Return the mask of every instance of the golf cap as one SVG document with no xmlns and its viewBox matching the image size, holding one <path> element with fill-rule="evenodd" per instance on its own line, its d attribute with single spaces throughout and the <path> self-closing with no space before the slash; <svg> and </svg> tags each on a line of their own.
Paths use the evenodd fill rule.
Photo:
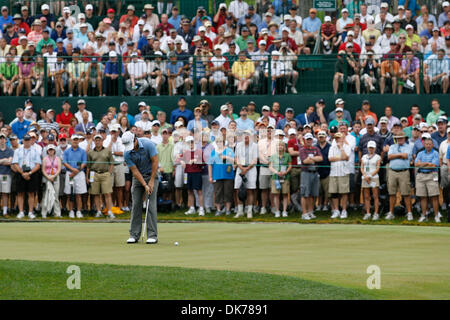
<svg viewBox="0 0 450 320">
<path fill-rule="evenodd" d="M 260 40 L 259 45 L 266 45 L 267 44 L 265 40 Z"/>
<path fill-rule="evenodd" d="M 63 9 L 63 13 L 71 13 L 71 11 L 69 7 L 64 7 Z"/>
<path fill-rule="evenodd" d="M 56 148 L 54 144 L 48 144 L 47 147 L 47 152 L 50 150 L 56 150 Z"/>
<path fill-rule="evenodd" d="M 325 22 L 331 22 L 332 20 L 330 16 L 325 16 L 324 21 Z"/>
<path fill-rule="evenodd" d="M 88 10 L 93 10 L 93 8 L 92 4 L 87 4 L 85 8 L 86 12 Z"/>
<path fill-rule="evenodd" d="M 425 129 L 423 128 L 428 128 L 428 124 L 424 122 L 421 122 L 419 125 L 420 130 Z"/>
<path fill-rule="evenodd" d="M 371 117 L 367 117 L 365 121 L 365 124 L 368 125 L 374 125 L 375 123 L 374 119 Z"/>
<path fill-rule="evenodd" d="M 398 8 L 398 10 L 405 10 L 405 9 L 404 5 L 400 5 L 396 8 Z"/>
<path fill-rule="evenodd" d="M 380 6 L 382 8 L 388 8 L 388 3 L 384 2 L 382 2 Z"/>
<path fill-rule="evenodd" d="M 270 113 L 270 107 L 266 105 L 262 107 L 262 111 L 269 111 Z"/>
<path fill-rule="evenodd" d="M 188 136 L 185 138 L 185 142 L 193 142 L 194 141 L 194 137 L 192 136 Z"/>
<path fill-rule="evenodd" d="M 285 135 L 284 131 L 280 129 L 276 129 L 275 131 L 275 135 L 278 135 L 276 136 L 280 135 L 285 136 Z"/>
<path fill-rule="evenodd" d="M 422 116 L 420 114 L 416 114 L 413 118 L 415 120 L 422 120 Z"/>
<path fill-rule="evenodd" d="M 446 7 L 450 6 L 450 3 L 448 1 L 444 1 L 442 4 L 443 9 L 445 7 Z"/>
<path fill-rule="evenodd" d="M 120 125 L 118 124 L 113 124 L 110 128 L 110 132 L 119 131 L 120 127 Z"/>
<path fill-rule="evenodd" d="M 272 52 L 272 56 L 281 56 L 281 53 L 279 51 L 275 50 L 273 51 Z"/>
<path fill-rule="evenodd" d="M 340 98 L 338 98 L 335 102 L 336 106 L 338 104 L 344 104 L 344 100 Z"/>
<path fill-rule="evenodd" d="M 306 133 L 308 134 L 305 134 L 304 138 L 305 140 L 312 139 L 314 138 L 312 134 L 310 133 Z"/>
<path fill-rule="evenodd" d="M 202 26 L 198 28 L 198 32 L 206 32 L 206 28 L 203 26 Z M 243 29 L 242 31 L 244 31 Z"/>
<path fill-rule="evenodd" d="M 109 57 L 117 57 L 117 53 L 114 51 L 110 51 L 109 53 Z"/>
<path fill-rule="evenodd" d="M 354 36 L 354 31 L 350 30 L 352 31 L 347 32 L 347 36 Z M 348 42 L 347 45 L 349 44 Z"/>
<path fill-rule="evenodd" d="M 228 106 L 227 105 L 223 105 L 220 107 L 220 111 L 228 110 Z"/>
<path fill-rule="evenodd" d="M 124 106 L 122 105 L 127 105 L 128 107 L 128 103 L 126 101 L 123 101 L 120 103 L 120 107 Z"/>
<path fill-rule="evenodd" d="M 408 121 L 407 117 L 401 117 L 400 121 L 403 122 L 404 121 L 408 122 Z"/>
<path fill-rule="evenodd" d="M 431 135 L 427 132 L 425 133 L 424 133 L 421 135 L 422 139 L 431 139 Z"/>
<path fill-rule="evenodd" d="M 407 24 L 409 25 L 406 25 L 405 30 L 411 29 L 415 29 L 414 28 L 411 24 Z"/>
<path fill-rule="evenodd" d="M 144 108 L 147 104 L 143 101 L 141 101 L 140 103 L 139 101 L 138 107 L 144 106 Z"/>
<path fill-rule="evenodd" d="M 344 12 L 348 13 L 348 9 L 347 8 L 343 8 L 341 11 L 341 13 L 346 13 Z"/>
<path fill-rule="evenodd" d="M 122 144 L 124 145 L 125 149 L 125 151 L 129 151 L 133 149 L 134 145 L 134 139 L 135 137 L 133 133 L 129 131 L 126 131 L 122 136 Z"/>
<path fill-rule="evenodd" d="M 296 135 L 297 134 L 297 130 L 293 128 L 292 128 L 288 130 L 288 135 L 293 135 L 291 134 Z"/>
<path fill-rule="evenodd" d="M 43 4 L 41 7 L 41 9 L 42 11 L 47 10 L 51 9 L 50 8 L 48 4 Z"/>
<path fill-rule="evenodd" d="M 367 145 L 368 148 L 376 148 L 377 146 L 375 141 L 369 141 Z"/>
<path fill-rule="evenodd" d="M 441 116 L 437 119 L 436 123 L 441 123 L 439 122 L 445 123 L 449 122 L 448 121 L 447 117 L 443 116 Z"/>
<path fill-rule="evenodd" d="M 393 123 L 393 127 L 396 126 L 400 126 L 401 128 L 401 122 L 399 121 L 397 121 Z"/>
<path fill-rule="evenodd" d="M 293 108 L 289 107 L 287 108 L 286 108 L 285 112 L 288 113 L 286 112 L 290 112 L 294 113 L 294 112 Z"/>
<path fill-rule="evenodd" d="M 160 121 L 159 120 L 155 120 L 152 122 L 152 126 L 158 125 L 156 126 L 161 126 Z"/>
<path fill-rule="evenodd" d="M 387 117 L 383 117 L 385 116 L 381 117 L 379 123 L 381 124 L 382 123 L 386 123 L 387 124 L 389 122 Z"/>
<path fill-rule="evenodd" d="M 325 131 L 319 131 L 317 135 L 319 137 L 323 136 L 326 137 L 327 135 Z"/>
<path fill-rule="evenodd" d="M 183 126 L 183 122 L 179 121 L 177 121 L 176 123 L 175 121 L 174 127 L 177 128 L 182 127 Z M 218 124 L 218 123 L 216 120 L 217 124 Z M 213 120 L 213 122 L 212 125 L 214 122 Z"/>
<path fill-rule="evenodd" d="M 335 111 L 338 112 L 343 112 L 343 108 L 339 107 L 338 108 L 337 107 Z"/>
<path fill-rule="evenodd" d="M 94 136 L 94 140 L 98 139 L 102 139 L 102 136 L 99 134 L 98 134 Z"/>
</svg>

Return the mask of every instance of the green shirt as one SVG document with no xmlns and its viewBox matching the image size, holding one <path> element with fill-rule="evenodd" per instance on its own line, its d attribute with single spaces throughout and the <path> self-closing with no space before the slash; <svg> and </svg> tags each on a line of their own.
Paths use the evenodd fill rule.
<svg viewBox="0 0 450 320">
<path fill-rule="evenodd" d="M 101 151 L 97 151 L 96 148 L 93 149 L 88 152 L 87 157 L 87 162 L 88 160 L 87 166 L 90 170 L 101 173 L 107 172 L 109 169 L 109 167 L 114 161 L 112 154 L 112 153 L 109 149 L 102 147 Z"/>
<path fill-rule="evenodd" d="M 436 114 L 433 110 L 429 113 L 428 114 L 426 118 L 426 121 L 428 125 L 432 125 L 436 123 L 436 122 L 439 117 L 440 116 L 445 114 L 445 112 L 441 110 Z"/>
<path fill-rule="evenodd" d="M 158 160 L 160 165 L 165 173 L 172 173 L 174 164 L 173 163 L 173 159 L 172 157 L 174 145 L 170 142 L 166 144 L 162 143 L 161 143 L 156 146 L 157 152 L 158 150 Z"/>
<path fill-rule="evenodd" d="M 244 39 L 241 35 L 235 42 L 239 47 L 240 51 L 242 51 L 246 50 L 248 46 L 247 43 L 248 40 L 252 40 L 256 45 L 256 41 L 253 36 L 248 36 L 247 39 Z"/>
<path fill-rule="evenodd" d="M 259 113 L 255 112 L 251 115 L 249 113 L 247 117 L 253 121 L 255 122 L 262 116 Z"/>
<path fill-rule="evenodd" d="M 280 157 L 278 153 L 276 153 L 270 157 L 269 161 L 272 165 L 273 168 L 278 172 L 282 171 L 286 171 L 289 165 L 292 161 L 292 159 L 289 153 L 284 153 L 282 157 Z M 275 174 L 272 175 L 272 180 L 275 180 L 279 178 L 279 176 Z M 285 176 L 285 180 L 287 180 L 290 178 L 290 174 L 289 174 Z"/>
<path fill-rule="evenodd" d="M 50 42 L 53 46 L 53 48 L 56 48 L 56 43 L 52 38 L 48 38 L 48 40 L 46 41 L 43 39 L 42 39 L 37 43 L 36 47 L 36 51 L 40 53 L 43 45 L 48 45 Z"/>
<path fill-rule="evenodd" d="M 406 126 L 403 130 L 403 131 L 408 138 L 411 138 L 412 137 L 412 133 L 413 127 L 411 126 L 407 127 Z"/>
<path fill-rule="evenodd" d="M 11 80 L 15 75 L 18 75 L 18 67 L 16 64 L 12 63 L 9 64 L 5 62 L 1 64 L 0 65 L 0 74 L 2 74 L 7 80 Z"/>
<path fill-rule="evenodd" d="M 335 119 L 333 120 L 329 123 L 329 129 L 333 126 L 334 126 L 338 127 L 340 122 L 344 122 L 348 125 L 346 126 L 349 126 L 349 123 L 346 119 L 342 119 L 340 120 Z"/>
</svg>

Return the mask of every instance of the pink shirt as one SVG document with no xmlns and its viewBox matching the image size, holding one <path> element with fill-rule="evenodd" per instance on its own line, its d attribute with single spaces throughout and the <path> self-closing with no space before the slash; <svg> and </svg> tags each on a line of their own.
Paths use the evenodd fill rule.
<svg viewBox="0 0 450 320">
<path fill-rule="evenodd" d="M 52 159 L 51 160 L 49 156 L 47 156 L 43 159 L 44 165 L 44 169 L 46 174 L 49 175 L 55 175 L 58 169 L 58 161 L 57 157 L 55 157 Z"/>
</svg>

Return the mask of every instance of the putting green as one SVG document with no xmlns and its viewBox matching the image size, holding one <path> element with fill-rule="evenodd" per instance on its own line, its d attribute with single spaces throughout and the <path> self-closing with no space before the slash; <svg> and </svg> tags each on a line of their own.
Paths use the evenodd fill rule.
<svg viewBox="0 0 450 320">
<path fill-rule="evenodd" d="M 346 288 L 353 289 L 376 298 L 399 299 L 450 299 L 450 276 L 447 271 L 450 264 L 450 251 L 448 247 L 450 229 L 443 227 L 348 225 L 256 224 L 210 223 L 173 223 L 159 224 L 159 245 L 126 245 L 129 224 L 114 223 L 2 223 L 0 227 L 0 259 L 9 259 L 151 266 L 165 266 L 236 271 L 249 271 L 291 276 Z M 370 290 L 366 288 L 367 268 L 372 264 L 381 268 L 381 290 Z M 174 246 L 175 241 L 179 242 L 180 246 Z"/>
</svg>

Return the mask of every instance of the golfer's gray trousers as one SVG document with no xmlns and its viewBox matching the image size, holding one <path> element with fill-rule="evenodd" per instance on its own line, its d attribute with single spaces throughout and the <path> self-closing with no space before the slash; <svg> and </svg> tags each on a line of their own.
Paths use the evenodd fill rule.
<svg viewBox="0 0 450 320">
<path fill-rule="evenodd" d="M 130 236 L 137 240 L 140 239 L 142 228 L 143 201 L 147 202 L 147 194 L 144 198 L 145 189 L 137 179 L 133 176 L 131 189 L 132 197 L 132 208 L 131 217 L 130 232 Z M 150 238 L 157 239 L 157 193 L 158 189 L 159 181 L 157 177 L 155 177 L 153 193 L 150 196 L 146 229 L 147 229 L 147 239 Z M 150 177 L 146 178 L 143 179 L 148 183 Z"/>
</svg>

